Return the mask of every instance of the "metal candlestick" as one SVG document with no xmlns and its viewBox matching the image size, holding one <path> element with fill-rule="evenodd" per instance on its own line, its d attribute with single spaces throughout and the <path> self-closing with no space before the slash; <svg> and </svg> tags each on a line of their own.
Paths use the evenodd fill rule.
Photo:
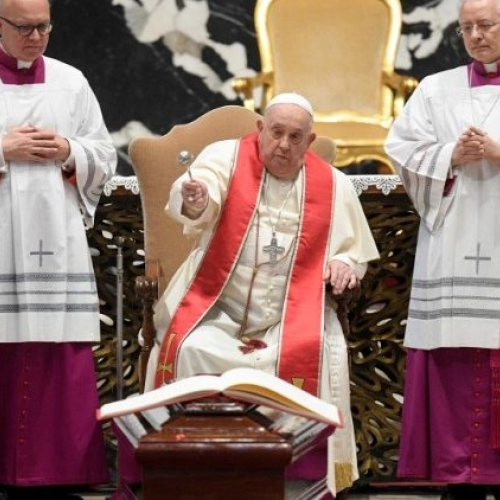
<svg viewBox="0 0 500 500">
<path fill-rule="evenodd" d="M 123 237 L 116 237 L 117 255 L 117 275 L 116 298 L 116 364 L 116 374 L 117 378 L 116 385 L 116 398 L 119 400 L 123 399 L 124 393 L 123 357 L 123 259 L 122 248 L 125 241 Z"/>
</svg>

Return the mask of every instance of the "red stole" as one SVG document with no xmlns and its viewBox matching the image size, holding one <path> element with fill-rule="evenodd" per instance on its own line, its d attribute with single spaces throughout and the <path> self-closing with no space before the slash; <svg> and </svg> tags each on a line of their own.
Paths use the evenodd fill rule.
<svg viewBox="0 0 500 500">
<path fill-rule="evenodd" d="M 325 287 L 323 277 L 330 231 L 334 186 L 333 168 L 322 160 L 315 152 L 308 151 L 305 158 L 303 203 L 298 238 L 289 278 L 282 317 L 279 356 L 277 375 L 313 394 L 318 395 L 323 340 Z M 175 379 L 175 367 L 179 349 L 185 336 L 196 327 L 208 310 L 215 304 L 230 276 L 244 244 L 252 220 L 258 207 L 265 170 L 258 155 L 258 134 L 252 134 L 241 139 L 226 202 L 208 248 L 195 276 L 179 305 L 165 334 L 160 352 L 155 382 L 155 388 Z"/>
</svg>

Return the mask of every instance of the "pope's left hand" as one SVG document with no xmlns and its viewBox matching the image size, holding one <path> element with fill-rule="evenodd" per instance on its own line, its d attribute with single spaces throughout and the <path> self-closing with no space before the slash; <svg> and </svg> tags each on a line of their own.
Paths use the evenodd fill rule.
<svg viewBox="0 0 500 500">
<path fill-rule="evenodd" d="M 342 261 L 333 259 L 328 263 L 325 271 L 324 280 L 331 284 L 333 294 L 340 295 L 347 288 L 352 289 L 356 287 L 357 283 L 357 277 L 353 269 Z"/>
</svg>

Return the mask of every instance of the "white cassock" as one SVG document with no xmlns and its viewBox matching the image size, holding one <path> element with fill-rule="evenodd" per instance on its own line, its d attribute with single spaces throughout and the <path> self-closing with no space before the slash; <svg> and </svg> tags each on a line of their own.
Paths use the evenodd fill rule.
<svg viewBox="0 0 500 500">
<path fill-rule="evenodd" d="M 466 66 L 428 76 L 421 82 L 391 129 L 386 142 L 386 150 L 394 162 L 403 183 L 421 218 L 405 342 L 405 346 L 427 350 L 442 347 L 463 347 L 500 348 L 500 165 L 484 160 L 450 169 L 452 152 L 460 135 L 467 127 L 474 125 L 486 131 L 496 142 L 500 142 L 500 86 L 486 85 L 470 88 Z M 444 194 L 445 182 L 453 176 L 455 180 L 448 194 Z"/>
<path fill-rule="evenodd" d="M 236 367 L 249 367 L 276 374 L 279 331 L 288 274 L 298 229 L 303 177 L 302 171 L 296 182 L 282 181 L 267 175 L 257 212 L 251 224 L 244 249 L 220 298 L 205 316 L 201 324 L 192 331 L 183 342 L 178 363 L 177 376 L 186 377 L 199 373 L 220 373 Z M 192 176 L 206 182 L 211 200 L 207 209 L 197 221 L 190 220 L 181 214 L 182 200 L 181 185 L 188 175 L 183 176 L 173 184 L 168 208 L 169 214 L 185 226 L 185 233 L 196 238 L 193 251 L 175 275 L 158 305 L 156 313 L 157 339 L 149 361 L 146 388 L 152 389 L 156 370 L 159 349 L 167 326 L 207 247 L 216 221 L 219 208 L 226 198 L 227 188 L 237 141 L 230 140 L 217 143 L 207 147 L 191 166 Z M 341 489 L 351 484 L 358 476 L 353 425 L 350 411 L 349 374 L 346 342 L 333 307 L 328 302 L 325 306 L 325 327 L 323 347 L 324 360 L 320 383 L 320 397 L 337 405 L 345 418 L 345 428 L 337 430 L 330 442 L 329 450 L 335 455 L 336 485 Z M 354 269 L 359 278 L 363 277 L 369 260 L 378 258 L 378 253 L 362 208 L 352 184 L 344 174 L 336 170 L 335 219 L 330 230 L 328 255 L 346 263 Z M 242 333 L 250 338 L 264 341 L 267 347 L 243 355 L 240 350 L 240 334 L 242 322 L 246 325 Z M 274 264 L 265 248 L 271 241 L 273 230 L 276 234 L 278 245 L 282 248 Z M 334 467 L 329 467 L 330 479 L 332 484 Z M 259 268 L 251 285 L 254 267 Z"/>
<path fill-rule="evenodd" d="M 0 168 L 7 173 L 0 176 L 0 232 L 3 236 L 0 258 L 0 342 L 48 341 L 57 342 L 79 341 L 92 342 L 100 339 L 98 296 L 84 223 L 90 227 L 104 184 L 114 173 L 116 166 L 116 153 L 102 119 L 100 108 L 92 91 L 80 71 L 54 59 L 45 57 L 45 83 L 7 86 L 0 81 L 0 135 L 13 128 L 28 125 L 50 129 L 69 140 L 76 167 L 76 187 L 63 178 L 60 162 L 37 163 L 26 161 L 5 162 L 0 147 Z"/>
</svg>

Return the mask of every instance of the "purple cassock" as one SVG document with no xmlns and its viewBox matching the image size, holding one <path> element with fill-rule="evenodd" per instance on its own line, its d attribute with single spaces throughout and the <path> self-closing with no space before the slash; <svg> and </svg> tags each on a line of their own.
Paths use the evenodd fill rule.
<svg viewBox="0 0 500 500">
<path fill-rule="evenodd" d="M 500 449 L 490 448 L 491 387 L 490 350 L 469 348 L 442 348 L 428 351 L 408 349 L 406 377 L 413 382 L 405 387 L 401 443 L 398 470 L 398 477 L 418 479 L 447 483 L 500 484 Z"/>
<path fill-rule="evenodd" d="M 96 419 L 96 410 L 99 406 L 95 376 L 94 356 L 90 343 L 28 343 L 0 344 L 0 484 L 16 486 L 69 485 L 101 485 L 109 482 L 109 474 L 106 462 L 105 447 L 101 426 Z"/>
</svg>

